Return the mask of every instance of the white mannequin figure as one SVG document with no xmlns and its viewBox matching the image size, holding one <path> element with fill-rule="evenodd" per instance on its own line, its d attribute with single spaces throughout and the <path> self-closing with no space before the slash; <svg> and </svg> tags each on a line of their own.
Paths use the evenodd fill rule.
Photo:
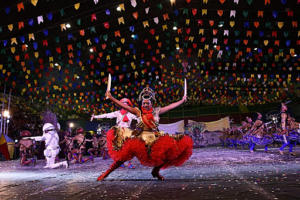
<svg viewBox="0 0 300 200">
<path fill-rule="evenodd" d="M 55 159 L 58 154 L 60 150 L 59 145 L 59 137 L 57 132 L 53 124 L 49 123 L 45 123 L 43 127 L 43 136 L 33 138 L 37 141 L 45 141 L 45 146 L 44 155 L 46 159 L 46 166 L 43 168 L 56 168 L 62 166 L 66 166 L 64 167 L 68 168 L 68 164 L 67 161 L 59 162 L 60 163 L 55 163 Z M 56 126 L 59 127 L 59 126 L 60 125 Z"/>
</svg>

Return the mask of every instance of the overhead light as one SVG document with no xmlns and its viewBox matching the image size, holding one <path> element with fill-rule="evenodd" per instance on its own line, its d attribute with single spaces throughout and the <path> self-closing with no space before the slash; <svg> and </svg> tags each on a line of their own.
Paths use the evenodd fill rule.
<svg viewBox="0 0 300 200">
<path fill-rule="evenodd" d="M 120 12 L 121 11 L 121 7 L 119 5 L 116 10 Z"/>
<path fill-rule="evenodd" d="M 258 48 L 254 48 L 255 52 L 257 49 Z"/>
<path fill-rule="evenodd" d="M 66 28 L 71 28 L 71 26 L 68 22 L 66 25 Z"/>
<path fill-rule="evenodd" d="M 297 57 L 297 54 L 294 54 L 293 57 Z"/>
<path fill-rule="evenodd" d="M 69 128 L 73 128 L 74 127 L 74 123 L 72 122 L 70 123 L 69 124 Z"/>
<path fill-rule="evenodd" d="M 218 46 L 216 45 L 212 46 L 215 48 Z"/>
<path fill-rule="evenodd" d="M 53 64 L 56 66 L 59 66 L 59 64 L 57 63 Z"/>
<path fill-rule="evenodd" d="M 178 50 L 181 48 L 178 46 L 175 48 Z"/>
<path fill-rule="evenodd" d="M 217 26 L 219 27 L 223 27 L 223 24 L 221 23 Z"/>
<path fill-rule="evenodd" d="M 26 45 L 25 43 L 25 47 L 28 47 L 27 43 Z"/>
<path fill-rule="evenodd" d="M 177 30 L 177 27 L 175 26 L 174 25 L 173 30 Z"/>
<path fill-rule="evenodd" d="M 6 110 L 3 112 L 3 116 L 6 118 L 10 118 L 10 114 L 8 110 Z"/>
<path fill-rule="evenodd" d="M 91 53 L 94 52 L 93 48 L 90 48 L 89 50 Z"/>
</svg>

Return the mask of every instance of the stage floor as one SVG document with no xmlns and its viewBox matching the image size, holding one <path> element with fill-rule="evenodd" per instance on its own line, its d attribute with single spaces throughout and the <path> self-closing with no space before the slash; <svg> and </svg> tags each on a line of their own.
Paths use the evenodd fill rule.
<svg viewBox="0 0 300 200">
<path fill-rule="evenodd" d="M 108 178 L 101 182 L 96 181 L 97 177 L 108 168 L 112 161 L 111 159 L 105 160 L 96 158 L 94 163 L 90 163 L 71 165 L 69 169 L 62 168 L 56 169 L 43 169 L 44 161 L 40 159 L 35 167 L 21 167 L 18 160 L 0 162 L 0 199 L 28 199 L 32 200 L 39 199 L 47 200 L 62 199 L 178 199 L 254 199 L 300 199 L 300 149 L 298 145 L 296 149 L 297 156 L 281 155 L 278 152 L 278 148 L 273 148 L 269 153 L 265 153 L 262 149 L 252 153 L 247 150 L 243 150 L 225 149 L 221 147 L 213 147 L 194 149 L 192 157 L 182 167 L 172 167 L 161 172 L 161 174 L 167 179 L 162 182 L 152 178 L 151 173 L 151 168 L 140 165 L 136 158 L 132 161 L 136 165 L 136 169 L 121 168 L 113 172 Z"/>
</svg>

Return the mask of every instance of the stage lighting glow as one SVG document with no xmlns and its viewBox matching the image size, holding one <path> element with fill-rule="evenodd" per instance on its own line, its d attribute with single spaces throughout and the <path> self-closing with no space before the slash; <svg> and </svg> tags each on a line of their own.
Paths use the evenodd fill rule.
<svg viewBox="0 0 300 200">
<path fill-rule="evenodd" d="M 10 118 L 10 114 L 8 110 L 6 110 L 3 112 L 3 116 L 6 118 Z"/>
<path fill-rule="evenodd" d="M 69 122 L 69 127 L 72 128 L 74 127 L 74 123 L 72 121 L 70 124 Z"/>
</svg>

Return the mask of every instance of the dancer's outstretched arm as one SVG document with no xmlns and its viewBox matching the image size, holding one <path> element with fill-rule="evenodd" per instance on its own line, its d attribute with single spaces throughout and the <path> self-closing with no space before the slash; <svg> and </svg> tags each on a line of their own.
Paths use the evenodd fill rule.
<svg viewBox="0 0 300 200">
<path fill-rule="evenodd" d="M 115 111 L 116 112 L 107 113 L 99 115 L 96 115 L 92 114 L 90 121 L 93 121 L 93 119 L 97 119 L 108 118 L 110 119 L 118 117 L 117 116 L 117 112 Z"/>
<path fill-rule="evenodd" d="M 136 115 L 138 115 L 139 114 L 137 109 L 134 108 L 127 105 L 116 99 L 111 95 L 110 91 L 107 91 L 105 95 L 106 95 L 106 97 L 112 101 L 112 102 L 128 111 L 133 114 Z"/>
<path fill-rule="evenodd" d="M 186 101 L 187 97 L 185 96 L 183 96 L 183 98 L 181 100 L 171 104 L 167 106 L 161 108 L 159 114 L 162 114 L 168 112 L 168 111 L 173 109 L 179 106 Z"/>
</svg>

